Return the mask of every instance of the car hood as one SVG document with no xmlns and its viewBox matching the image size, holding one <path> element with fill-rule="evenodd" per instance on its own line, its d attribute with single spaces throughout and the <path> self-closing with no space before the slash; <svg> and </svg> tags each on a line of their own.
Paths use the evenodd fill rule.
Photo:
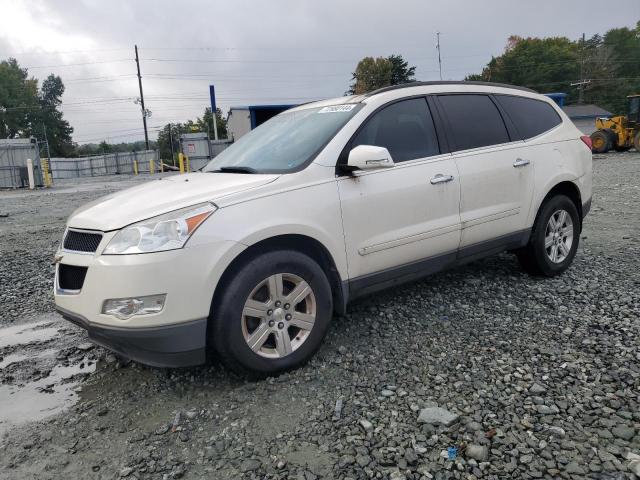
<svg viewBox="0 0 640 480">
<path fill-rule="evenodd" d="M 84 205 L 75 211 L 68 220 L 68 227 L 107 231 L 119 229 L 130 224 L 174 210 L 209 201 L 215 201 L 223 197 L 270 183 L 277 179 L 279 175 L 220 173 L 193 173 L 184 175 L 176 175 L 146 182 L 140 185 L 111 194 Z"/>
</svg>

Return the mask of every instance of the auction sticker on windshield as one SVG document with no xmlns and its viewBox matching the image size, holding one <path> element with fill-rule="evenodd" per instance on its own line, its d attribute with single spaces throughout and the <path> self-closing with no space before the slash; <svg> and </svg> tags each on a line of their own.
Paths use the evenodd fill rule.
<svg viewBox="0 0 640 480">
<path fill-rule="evenodd" d="M 324 107 L 317 112 L 319 113 L 331 113 L 348 112 L 355 108 L 357 104 L 344 104 L 342 105 L 336 105 Z"/>
</svg>

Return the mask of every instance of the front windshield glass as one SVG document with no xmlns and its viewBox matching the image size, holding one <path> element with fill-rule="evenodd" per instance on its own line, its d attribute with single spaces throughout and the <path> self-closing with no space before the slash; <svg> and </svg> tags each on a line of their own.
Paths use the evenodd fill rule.
<svg viewBox="0 0 640 480">
<path fill-rule="evenodd" d="M 302 167 L 318 153 L 358 110 L 358 104 L 343 104 L 285 112 L 267 121 L 238 140 L 213 159 L 203 170 L 207 172 L 243 171 L 247 173 L 285 173 Z"/>
</svg>

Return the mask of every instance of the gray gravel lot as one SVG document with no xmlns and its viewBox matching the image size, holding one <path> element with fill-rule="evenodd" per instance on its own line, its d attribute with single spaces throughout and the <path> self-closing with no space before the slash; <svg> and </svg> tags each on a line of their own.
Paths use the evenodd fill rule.
<svg viewBox="0 0 640 480">
<path fill-rule="evenodd" d="M 380 294 L 352 305 L 346 317 L 335 319 L 323 347 L 308 366 L 286 375 L 252 383 L 234 376 L 217 364 L 195 369 L 159 370 L 127 362 L 87 343 L 84 333 L 52 313 L 50 261 L 64 229 L 64 221 L 74 208 L 98 196 L 143 181 L 146 177 L 102 179 L 35 192 L 0 192 L 0 328 L 0 395 L 0 478 L 141 478 L 214 478 L 443 479 L 562 478 L 623 479 L 640 478 L 640 153 L 630 152 L 594 157 L 594 207 L 586 222 L 575 263 L 566 274 L 554 279 L 535 279 L 521 272 L 513 255 L 504 254 Z"/>
</svg>

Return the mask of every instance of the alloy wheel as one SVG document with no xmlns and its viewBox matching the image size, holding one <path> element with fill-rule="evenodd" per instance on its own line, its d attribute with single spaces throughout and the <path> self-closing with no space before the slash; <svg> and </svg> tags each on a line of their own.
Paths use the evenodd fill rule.
<svg viewBox="0 0 640 480">
<path fill-rule="evenodd" d="M 569 256 L 573 242 L 573 222 L 569 213 L 565 210 L 560 209 L 554 212 L 550 217 L 547 224 L 545 232 L 545 250 L 548 257 L 553 263 L 561 263 Z"/>
<path fill-rule="evenodd" d="M 255 286 L 245 302 L 243 310 L 241 323 L 243 336 L 250 349 L 260 356 L 268 358 L 283 358 L 296 350 L 308 339 L 316 319 L 316 299 L 312 289 L 306 281 L 297 275 L 289 273 L 279 273 L 270 276 Z"/>
</svg>

